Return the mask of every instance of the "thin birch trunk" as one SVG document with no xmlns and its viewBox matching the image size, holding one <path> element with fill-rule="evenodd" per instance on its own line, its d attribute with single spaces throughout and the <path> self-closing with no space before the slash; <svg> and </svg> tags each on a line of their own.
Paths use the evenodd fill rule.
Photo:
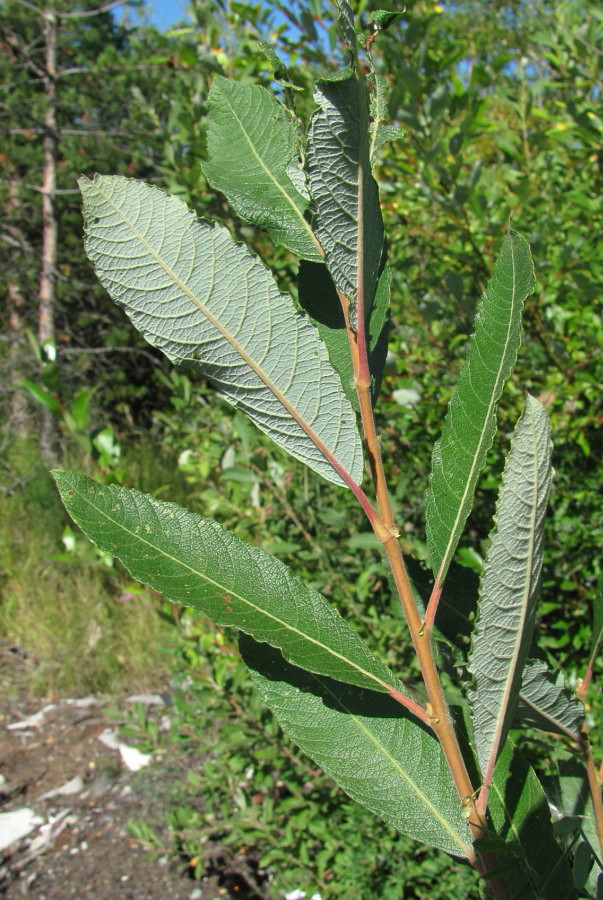
<svg viewBox="0 0 603 900">
<path fill-rule="evenodd" d="M 28 405 L 23 391 L 18 388 L 23 375 L 22 358 L 24 352 L 23 343 L 23 334 L 25 311 L 25 301 L 16 274 L 8 274 L 6 286 L 9 350 L 9 381 L 11 391 L 10 404 L 10 422 L 11 432 L 15 437 L 24 438 L 28 430 Z M 11 178 L 5 212 L 9 221 L 12 213 L 20 206 L 18 183 L 17 178 Z M 25 254 L 27 247 L 25 239 L 19 230 L 13 227 L 7 226 L 14 241 L 14 247 Z"/>
<path fill-rule="evenodd" d="M 46 10 L 43 14 L 46 57 L 45 71 L 44 160 L 44 173 L 42 195 L 43 235 L 38 312 L 38 339 L 43 352 L 45 343 L 50 341 L 55 347 L 55 330 L 54 317 L 58 227 L 55 208 L 56 192 L 57 149 L 58 143 L 56 115 L 57 105 L 57 77 L 56 64 L 57 42 L 57 16 L 55 10 Z M 42 411 L 40 434 L 40 450 L 43 458 L 48 461 L 53 460 L 56 431 L 52 414 L 44 407 Z"/>
</svg>

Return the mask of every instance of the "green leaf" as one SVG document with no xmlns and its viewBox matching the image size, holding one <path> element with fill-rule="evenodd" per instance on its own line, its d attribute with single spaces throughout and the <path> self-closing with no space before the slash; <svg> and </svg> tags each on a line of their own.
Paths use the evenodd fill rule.
<svg viewBox="0 0 603 900">
<path fill-rule="evenodd" d="M 528 243 L 517 233 L 510 231 L 504 242 L 491 279 L 476 313 L 475 327 L 466 361 L 461 372 L 458 388 L 449 404 L 441 439 L 434 446 L 429 489 L 426 500 L 426 525 L 428 546 L 437 583 L 442 583 L 471 508 L 476 484 L 495 434 L 497 403 L 515 362 L 521 338 L 521 314 L 525 298 L 533 291 L 533 268 Z"/>
<path fill-rule="evenodd" d="M 300 305 L 306 311 L 317 328 L 320 336 L 327 347 L 330 361 L 339 374 L 344 392 L 354 409 L 358 410 L 358 401 L 354 381 L 354 372 L 343 312 L 340 301 L 326 266 L 302 261 L 298 272 L 298 292 Z M 372 377 L 372 403 L 376 403 L 381 385 L 387 355 L 390 311 L 391 270 L 385 266 L 378 281 L 375 298 L 371 312 L 368 327 L 369 366 Z"/>
<path fill-rule="evenodd" d="M 521 726 L 533 727 L 547 732 L 559 734 L 578 740 L 584 715 L 584 708 L 571 690 L 566 687 L 563 673 L 559 670 L 552 672 L 542 659 L 528 660 L 524 668 L 516 716 Z"/>
<path fill-rule="evenodd" d="M 473 678 L 473 686 L 470 693 L 476 749 L 485 783 L 489 782 L 497 756 L 504 743 L 516 710 L 523 672 L 532 639 L 541 574 L 544 521 L 552 475 L 550 430 L 545 410 L 537 400 L 527 395 L 524 411 L 516 427 L 503 475 L 496 511 L 496 527 L 492 535 L 480 587 L 477 624 L 473 634 L 469 665 Z"/>
<path fill-rule="evenodd" d="M 264 41 L 258 41 L 257 46 L 272 66 L 275 80 L 289 82 L 289 73 L 286 65 L 277 54 L 272 44 Z"/>
<path fill-rule="evenodd" d="M 373 168 L 379 163 L 380 155 L 379 151 L 385 142 L 401 139 L 406 133 L 404 129 L 398 126 L 387 124 L 389 119 L 388 98 L 389 86 L 385 77 L 376 71 L 372 71 L 369 77 L 372 85 L 372 90 L 370 98 L 370 110 L 371 116 L 370 133 L 371 137 L 370 146 L 370 160 Z"/>
<path fill-rule="evenodd" d="M 289 111 L 266 88 L 249 83 L 237 82 L 218 76 L 213 81 L 208 100 L 209 110 L 207 137 L 209 160 L 203 164 L 203 170 L 211 185 L 225 194 L 236 213 L 247 222 L 266 230 L 277 245 L 281 244 L 303 258 L 322 261 L 322 254 L 305 215 L 310 200 L 305 193 L 304 178 L 299 159 L 299 144 L 295 120 Z"/>
<path fill-rule="evenodd" d="M 575 896 L 570 868 L 566 858 L 555 840 L 548 803 L 541 785 L 534 771 L 514 747 L 508 740 L 497 762 L 489 796 L 488 811 L 496 836 L 506 844 L 506 848 L 495 848 L 501 864 L 511 860 L 515 863 L 507 879 L 511 896 L 528 900 L 569 900 Z"/>
<path fill-rule="evenodd" d="M 340 75 L 331 80 L 321 80 L 317 83 L 314 98 L 320 108 L 312 115 L 308 134 L 307 155 L 308 186 L 315 207 L 314 230 L 325 252 L 326 263 L 336 287 L 350 302 L 350 321 L 355 325 L 358 299 L 363 298 L 366 322 L 369 317 L 381 268 L 383 245 L 383 230 L 377 185 L 372 176 L 370 160 L 368 102 L 365 83 L 353 74 Z"/>
<path fill-rule="evenodd" d="M 32 381 L 26 379 L 21 382 L 21 386 L 27 390 L 34 399 L 56 415 L 60 415 L 61 411 L 61 405 L 55 396 Z"/>
<path fill-rule="evenodd" d="M 603 641 L 603 576 L 600 576 L 595 590 L 595 594 L 593 602 L 593 622 L 591 646 L 591 656 L 595 657 Z"/>
<path fill-rule="evenodd" d="M 348 0 L 336 0 L 336 4 L 338 9 L 338 26 L 340 34 L 345 44 L 350 52 L 352 63 L 354 63 L 357 57 L 357 37 L 354 16 L 352 8 Z"/>
<path fill-rule="evenodd" d="M 228 401 L 249 415 L 256 425 L 282 447 L 329 480 L 342 485 L 342 471 L 358 484 L 362 477 L 362 449 L 354 413 L 329 362 L 326 349 L 308 318 L 295 312 L 291 298 L 280 293 L 269 270 L 242 245 L 235 243 L 225 228 L 200 221 L 182 202 L 148 185 L 121 177 L 96 176 L 94 180 L 80 179 L 86 225 L 86 249 L 104 286 L 150 343 L 162 350 L 174 364 L 189 366 L 210 379 Z"/>
<path fill-rule="evenodd" d="M 411 718 L 390 698 L 374 692 L 348 687 L 324 677 L 319 677 L 287 664 L 279 653 L 242 636 L 240 642 L 242 657 L 251 670 L 254 684 L 263 700 L 276 716 L 283 730 L 331 777 L 353 798 L 404 834 L 458 856 L 467 857 L 471 844 L 471 836 L 445 760 L 437 740 Z"/>
<path fill-rule="evenodd" d="M 370 13 L 367 18 L 367 24 L 372 25 L 379 31 L 385 31 L 403 18 L 405 12 L 393 12 L 379 9 Z"/>
<path fill-rule="evenodd" d="M 594 809 L 586 775 L 585 769 L 577 760 L 569 759 L 559 759 L 557 763 L 559 778 L 559 794 L 558 801 L 560 809 L 566 816 L 579 817 L 582 836 L 595 858 L 587 882 L 588 889 L 594 894 L 598 886 L 599 879 L 603 880 L 603 870 L 596 858 L 602 863 Z"/>
<path fill-rule="evenodd" d="M 85 534 L 101 548 L 120 559 L 134 578 L 160 592 L 173 602 L 192 607 L 218 624 L 236 627 L 281 649 L 288 659 L 313 671 L 377 691 L 404 690 L 389 669 L 374 656 L 359 636 L 319 594 L 307 586 L 283 564 L 262 551 L 239 540 L 215 522 L 191 513 L 175 504 L 160 502 L 145 494 L 113 485 L 103 486 L 84 476 L 55 470 L 54 476 L 66 509 Z"/>
</svg>

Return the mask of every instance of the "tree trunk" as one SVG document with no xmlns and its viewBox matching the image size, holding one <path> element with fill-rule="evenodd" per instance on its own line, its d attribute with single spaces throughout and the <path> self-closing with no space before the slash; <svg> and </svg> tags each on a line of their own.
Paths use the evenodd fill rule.
<svg viewBox="0 0 603 900">
<path fill-rule="evenodd" d="M 25 302 L 18 284 L 12 280 L 7 283 L 7 298 L 10 351 L 10 379 L 12 392 L 11 396 L 10 411 L 11 431 L 16 437 L 24 438 L 28 430 L 28 406 L 23 390 L 18 387 L 21 380 L 21 357 L 23 353 L 22 339 L 23 335 L 23 315 L 25 308 Z"/>
<path fill-rule="evenodd" d="M 44 356 L 53 359 L 56 352 L 54 314 L 58 231 L 55 205 L 56 197 L 56 178 L 58 141 L 56 116 L 57 104 L 57 78 L 56 63 L 57 41 L 57 15 L 53 9 L 44 11 L 44 31 L 46 58 L 45 65 L 45 96 L 46 104 L 44 120 L 44 172 L 42 196 L 43 234 L 38 313 L 38 339 Z M 50 462 L 53 458 L 56 433 L 54 420 L 49 410 L 43 407 L 40 434 L 40 449 L 43 459 Z"/>
<path fill-rule="evenodd" d="M 17 271 L 13 275 L 9 268 L 6 286 L 9 350 L 8 364 L 9 368 L 8 382 L 11 390 L 10 405 L 10 423 L 11 433 L 20 438 L 26 437 L 28 429 L 28 405 L 23 391 L 18 388 L 23 375 L 24 337 L 23 333 L 26 304 L 18 280 Z M 5 210 L 7 218 L 7 230 L 15 248 L 24 256 L 28 249 L 25 237 L 19 229 L 10 225 L 11 214 L 17 210 L 20 205 L 17 178 L 11 178 L 9 186 L 9 195 Z"/>
</svg>

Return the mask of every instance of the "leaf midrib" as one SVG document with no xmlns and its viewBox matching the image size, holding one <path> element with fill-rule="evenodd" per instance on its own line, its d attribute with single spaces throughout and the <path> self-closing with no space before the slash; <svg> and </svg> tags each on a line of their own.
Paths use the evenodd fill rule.
<svg viewBox="0 0 603 900">
<path fill-rule="evenodd" d="M 104 517 L 107 522 L 119 529 L 134 540 L 146 546 L 168 560 L 180 566 L 192 575 L 201 579 L 219 590 L 224 591 L 261 615 L 271 620 L 288 631 L 298 635 L 314 645 L 330 654 L 333 658 L 341 661 L 378 685 L 383 689 L 380 693 L 388 693 L 393 689 L 399 690 L 399 687 L 389 684 L 323 643 L 296 628 L 237 593 L 226 585 L 221 584 L 182 560 L 154 544 L 140 535 L 132 531 L 117 520 L 113 518 L 99 505 L 95 504 L 71 483 L 70 487 L 78 496 L 84 502 L 96 513 Z"/>
<path fill-rule="evenodd" d="M 361 719 L 348 708 L 340 697 L 333 693 L 317 674 L 312 675 L 319 683 L 324 691 L 329 693 L 338 705 L 352 718 L 356 725 L 368 738 L 412 789 L 422 802 L 433 814 L 447 832 L 452 836 L 467 858 L 471 857 L 471 852 L 468 847 L 457 834 L 452 827 L 442 815 L 398 761 L 381 742 L 373 732 L 367 728 Z"/>
<path fill-rule="evenodd" d="M 348 472 L 341 464 L 282 392 L 249 355 L 239 343 L 220 323 L 203 303 L 199 300 L 187 286 L 163 260 L 118 206 L 101 190 L 96 182 L 92 182 L 103 198 L 121 218 L 125 225 L 130 228 L 132 232 L 155 261 L 193 303 L 259 378 L 311 440 L 324 458 L 346 483 L 355 483 Z"/>
<path fill-rule="evenodd" d="M 321 247 L 310 225 L 293 199 L 265 164 L 258 152 L 236 111 L 232 105 L 228 96 L 223 92 L 224 101 L 228 104 L 231 114 L 238 124 L 249 146 L 252 153 L 262 169 L 278 190 L 283 196 L 294 212 L 303 226 L 308 235 L 317 248 L 318 252 L 324 255 Z"/>
<path fill-rule="evenodd" d="M 565 733 L 570 738 L 577 742 L 579 739 L 579 735 L 573 732 L 558 719 L 546 711 L 537 703 L 527 698 L 525 694 L 520 691 L 519 695 L 519 700 L 527 707 L 532 710 L 543 719 L 552 724 L 557 728 Z"/>
<path fill-rule="evenodd" d="M 472 490 L 472 483 L 478 464 L 479 453 L 483 445 L 486 433 L 491 423 L 492 413 L 498 402 L 495 398 L 502 380 L 502 372 L 508 349 L 513 322 L 512 315 L 509 317 L 503 355 L 497 376 L 495 385 L 492 391 L 487 414 L 484 418 L 484 422 L 481 431 L 478 444 L 461 499 L 458 505 L 458 511 L 451 529 L 448 543 L 445 549 L 435 582 L 436 586 L 440 585 L 452 557 L 453 549 L 456 545 L 457 531 L 459 529 L 467 499 Z M 513 275 L 513 286 L 511 302 L 512 311 L 515 309 L 517 286 L 514 245 L 511 243 L 511 264 Z"/>
<path fill-rule="evenodd" d="M 517 663 L 524 640 L 524 628 L 530 604 L 530 599 L 533 583 L 534 540 L 540 487 L 537 446 L 536 423 L 533 413 L 531 411 L 531 439 L 533 447 L 532 458 L 532 465 L 534 478 L 533 482 L 531 510 L 525 569 L 526 573 L 525 582 L 522 597 L 519 626 L 517 630 L 513 653 L 510 658 L 504 690 L 500 696 L 495 730 L 493 736 L 485 772 L 493 771 L 494 766 L 500 747 L 503 727 L 507 713 L 513 681 L 517 670 Z"/>
</svg>

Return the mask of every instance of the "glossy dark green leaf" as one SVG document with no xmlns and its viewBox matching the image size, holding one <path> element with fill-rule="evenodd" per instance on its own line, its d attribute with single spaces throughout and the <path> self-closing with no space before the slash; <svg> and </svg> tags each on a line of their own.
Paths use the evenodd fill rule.
<svg viewBox="0 0 603 900">
<path fill-rule="evenodd" d="M 466 856 L 471 843 L 471 836 L 443 754 L 436 739 L 390 698 L 374 692 L 349 687 L 325 677 L 313 675 L 285 662 L 279 653 L 242 635 L 240 642 L 241 655 L 251 670 L 254 684 L 263 700 L 276 716 L 285 733 L 354 799 L 405 834 L 458 856 Z"/>
<path fill-rule="evenodd" d="M 388 668 L 375 657 L 354 630 L 326 601 L 279 561 L 258 548 L 245 544 L 212 520 L 191 513 L 175 504 L 160 502 L 145 494 L 113 485 L 101 485 L 84 476 L 56 470 L 54 476 L 66 508 L 83 532 L 101 548 L 120 559 L 135 579 L 164 594 L 171 601 L 192 607 L 218 624 L 236 627 L 281 649 L 288 659 L 313 671 L 377 691 L 404 690 Z"/>
<path fill-rule="evenodd" d="M 584 766 L 578 760 L 570 759 L 561 759 L 557 761 L 559 793 L 558 799 L 560 810 L 564 815 L 572 817 L 579 817 L 582 836 L 580 842 L 588 845 L 593 861 L 590 867 L 586 883 L 589 891 L 593 896 L 598 888 L 599 881 L 603 879 L 603 869 L 597 859 L 603 864 L 603 854 L 601 854 L 594 809 Z"/>
</svg>

